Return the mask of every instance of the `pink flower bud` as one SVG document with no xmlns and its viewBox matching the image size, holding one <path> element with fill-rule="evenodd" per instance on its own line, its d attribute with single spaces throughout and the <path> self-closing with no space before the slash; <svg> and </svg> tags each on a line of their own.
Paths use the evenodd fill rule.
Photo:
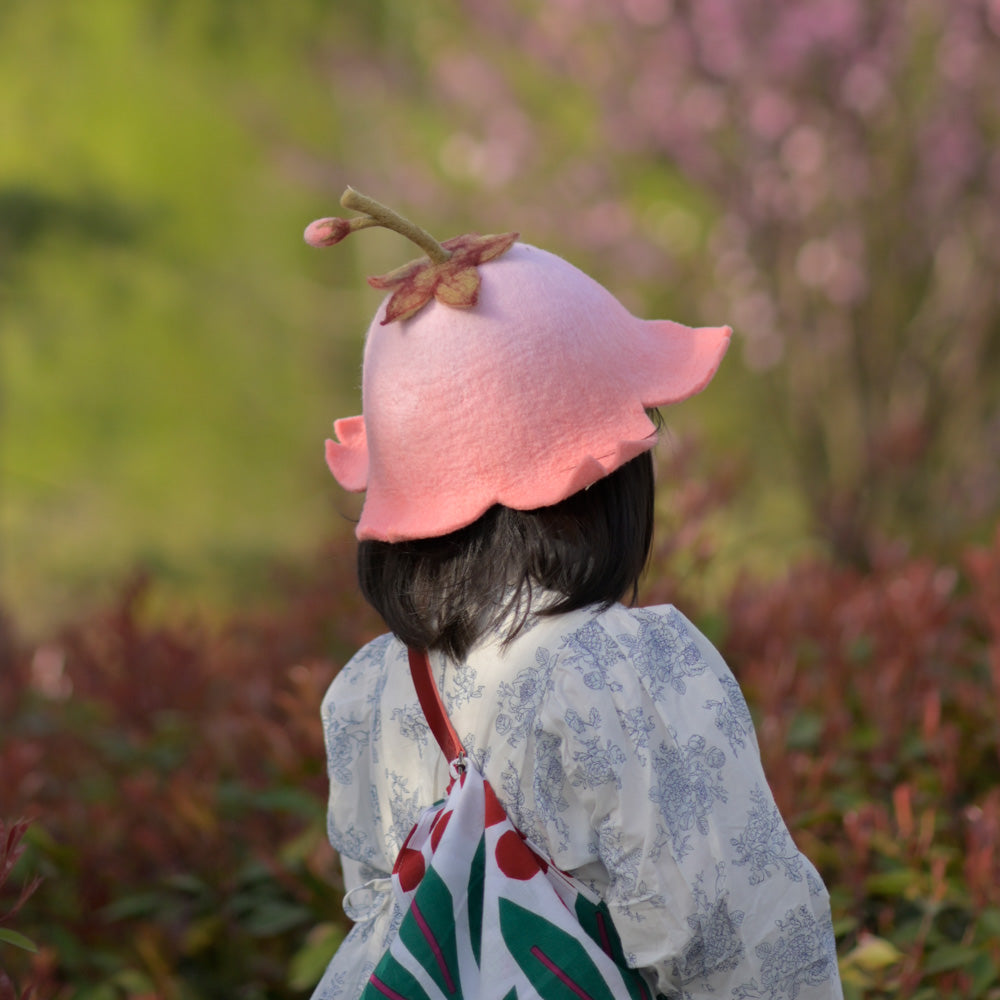
<svg viewBox="0 0 1000 1000">
<path fill-rule="evenodd" d="M 314 221 L 307 226 L 304 232 L 304 239 L 306 243 L 314 247 L 326 247 L 336 245 L 353 231 L 350 221 L 346 219 L 334 217 L 335 218 L 325 218 Z"/>
</svg>

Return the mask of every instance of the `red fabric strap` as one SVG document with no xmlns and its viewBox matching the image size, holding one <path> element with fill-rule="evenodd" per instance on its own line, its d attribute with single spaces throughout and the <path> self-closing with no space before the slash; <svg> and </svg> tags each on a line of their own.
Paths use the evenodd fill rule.
<svg viewBox="0 0 1000 1000">
<path fill-rule="evenodd" d="M 434 679 L 427 651 L 408 647 L 408 653 L 411 673 L 418 698 L 428 724 L 438 744 L 449 763 L 465 757 L 465 751 L 460 739 L 449 718 Z"/>
</svg>

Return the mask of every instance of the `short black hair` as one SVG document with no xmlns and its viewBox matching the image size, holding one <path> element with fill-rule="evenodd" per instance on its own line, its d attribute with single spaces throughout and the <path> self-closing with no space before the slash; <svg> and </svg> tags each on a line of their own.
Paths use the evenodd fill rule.
<svg viewBox="0 0 1000 1000">
<path fill-rule="evenodd" d="M 400 641 L 411 647 L 439 650 L 460 663 L 483 634 L 500 627 L 506 644 L 522 630 L 530 614 L 555 615 L 590 605 L 608 606 L 626 597 L 636 600 L 639 579 L 649 558 L 653 530 L 654 480 L 652 455 L 648 450 L 589 487 L 552 506 L 523 511 L 496 504 L 470 525 L 440 537 L 390 543 L 373 539 L 360 542 L 358 552 L 358 573 L 361 592 Z M 557 601 L 532 608 L 534 588 L 561 595 Z"/>
</svg>

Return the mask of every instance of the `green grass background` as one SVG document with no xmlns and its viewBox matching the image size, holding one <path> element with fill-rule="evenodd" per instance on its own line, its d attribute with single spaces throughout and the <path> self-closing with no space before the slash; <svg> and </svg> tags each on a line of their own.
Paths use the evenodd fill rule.
<svg viewBox="0 0 1000 1000">
<path fill-rule="evenodd" d="M 340 139 L 323 89 L 303 61 L 293 11 L 253 4 L 255 15 L 272 15 L 273 25 L 211 24 L 224 5 L 156 5 L 103 0 L 94 4 L 8 4 L 0 22 L 0 194 L 2 201 L 2 483 L 3 599 L 22 619 L 55 619 L 138 563 L 152 567 L 187 592 L 238 593 L 265 561 L 307 549 L 333 510 L 334 495 L 322 466 L 322 440 L 355 380 L 363 304 L 355 294 L 351 252 L 323 261 L 300 242 L 301 228 L 328 204 L 283 161 L 283 151 L 311 143 L 320 155 L 334 155 Z"/>
<path fill-rule="evenodd" d="M 396 3 L 357 4 L 103 0 L 88 4 L 9 0 L 0 11 L 0 537 L 0 599 L 25 629 L 45 628 L 104 596 L 138 565 L 158 573 L 162 601 L 219 608 L 267 593 L 266 568 L 276 560 L 298 559 L 328 534 L 347 530 L 357 502 L 341 493 L 325 471 L 321 448 L 333 418 L 357 412 L 361 337 L 378 299 L 361 279 L 407 260 L 397 236 L 377 232 L 322 254 L 302 244 L 301 230 L 313 217 L 337 212 L 337 199 L 346 182 L 362 187 L 379 163 L 412 157 L 416 176 L 430 168 L 448 125 L 422 97 L 405 57 L 448 24 L 449 3 L 431 2 L 418 14 Z M 807 544 L 794 491 L 758 488 L 727 528 L 731 563 L 774 562 Z M 720 388 L 668 418 L 677 435 L 699 426 L 711 451 L 750 455 L 745 422 L 756 391 L 734 362 L 719 379 Z M 504 225 L 531 232 L 531 218 L 493 221 L 488 201 L 461 190 L 450 218 L 419 220 L 443 233 Z M 570 91 L 552 145 L 595 142 L 586 127 L 586 110 Z M 663 177 L 652 193 L 681 200 L 691 194 Z M 635 178 L 636 198 L 649 186 L 649 178 Z M 402 192 L 405 210 L 420 191 Z M 370 192 L 393 202 L 394 191 Z M 526 92 L 541 85 L 526 75 Z M 780 466 L 780 448 L 766 460 Z M 480 222 L 465 217 L 473 204 Z"/>
</svg>

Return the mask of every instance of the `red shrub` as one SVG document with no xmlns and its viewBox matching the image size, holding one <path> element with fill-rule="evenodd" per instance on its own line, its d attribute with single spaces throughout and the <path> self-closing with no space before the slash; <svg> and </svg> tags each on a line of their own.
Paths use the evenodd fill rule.
<svg viewBox="0 0 1000 1000">
<path fill-rule="evenodd" d="M 34 649 L 22 648 L 5 632 L 0 647 L 0 816 L 34 816 L 27 862 L 46 881 L 17 917 L 25 932 L 43 947 L 31 966 L 41 995 L 70 998 L 97 986 L 103 996 L 193 997 L 214 995 L 297 997 L 335 944 L 341 927 L 336 868 L 324 836 L 325 767 L 318 710 L 324 688 L 347 656 L 381 627 L 359 599 L 353 577 L 353 542 L 333 544 L 311 572 L 281 577 L 282 607 L 267 614 L 240 615 L 219 629 L 143 621 L 144 581 L 134 581 L 115 608 L 74 625 Z M 992 547 L 968 553 L 959 567 L 941 566 L 888 549 L 868 575 L 810 562 L 772 583 L 741 579 L 724 603 L 722 650 L 748 695 L 769 777 L 794 834 L 831 886 L 849 996 L 986 996 L 1000 985 L 1000 764 L 997 751 L 1000 677 L 1000 533 Z M 673 597 L 674 566 L 698 567 L 711 555 L 701 516 L 728 494 L 724 483 L 677 501 L 671 511 L 692 523 L 683 545 L 669 532 L 647 591 L 651 600 Z M 29 968 L 2 950 L 19 977 Z M 881 940 L 879 964 L 871 964 L 872 943 Z"/>
</svg>

